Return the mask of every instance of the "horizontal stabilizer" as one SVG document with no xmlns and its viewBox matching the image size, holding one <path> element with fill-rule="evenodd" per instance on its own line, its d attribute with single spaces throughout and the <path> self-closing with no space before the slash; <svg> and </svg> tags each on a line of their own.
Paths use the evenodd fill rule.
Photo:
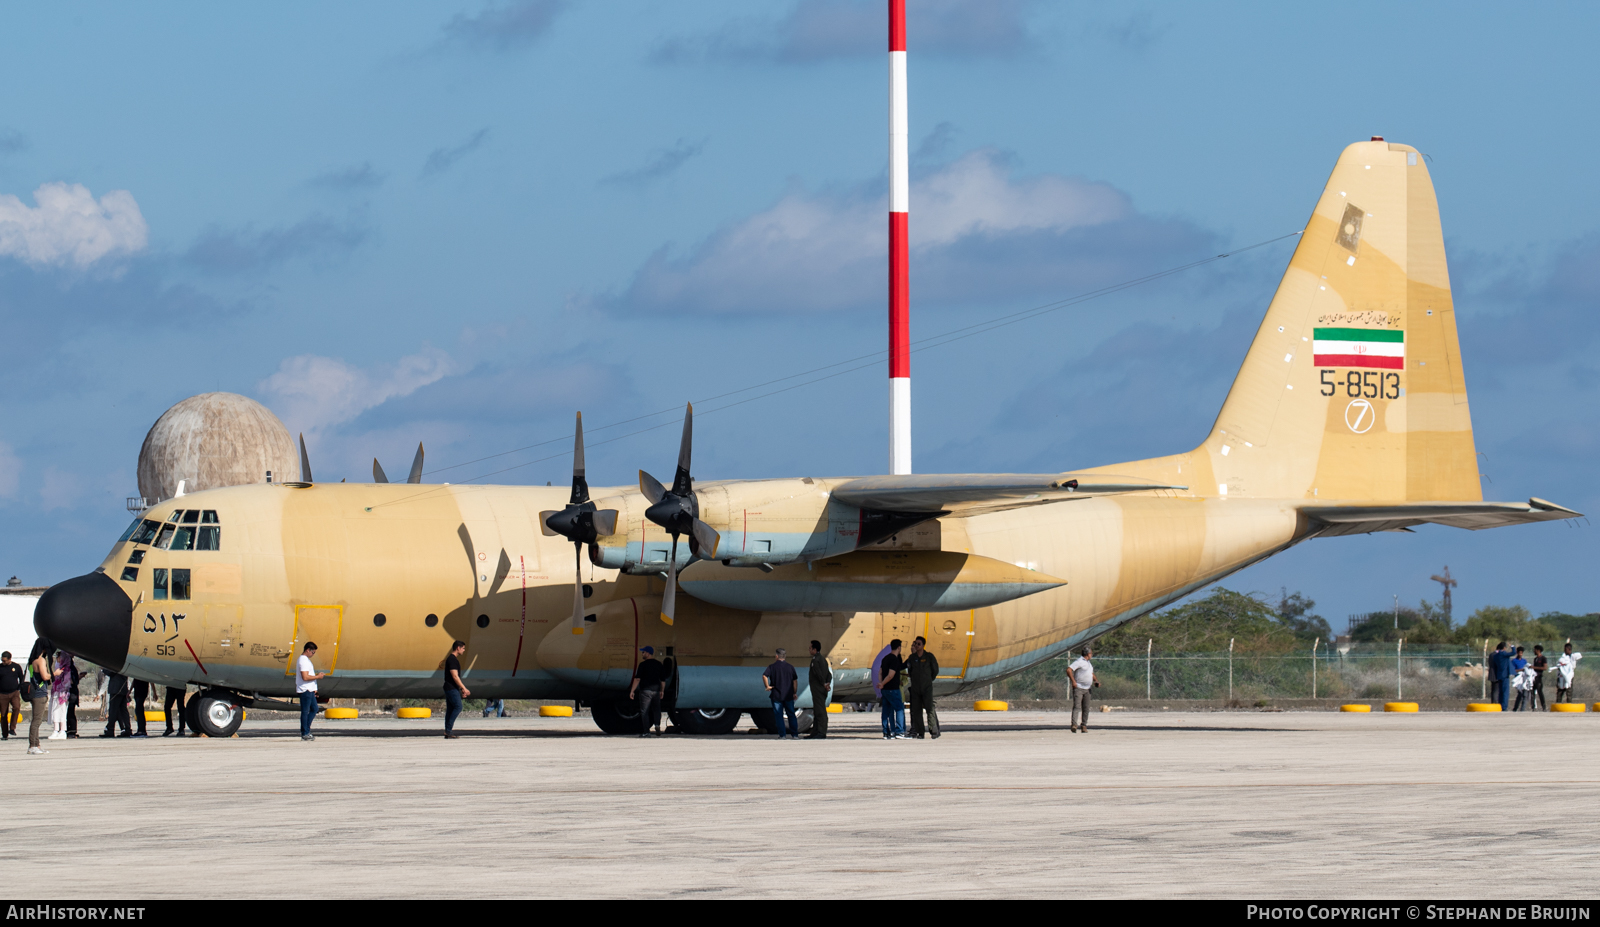
<svg viewBox="0 0 1600 927">
<path fill-rule="evenodd" d="M 1471 530 L 1480 530 L 1511 525 L 1582 517 L 1582 513 L 1533 497 L 1526 503 L 1494 502 L 1426 502 L 1410 504 L 1331 506 L 1309 506 L 1299 510 L 1310 518 L 1327 526 L 1317 534 L 1323 537 L 1398 530 L 1422 524 L 1439 524 Z"/>
<path fill-rule="evenodd" d="M 835 487 L 832 492 L 832 499 L 845 504 L 882 511 L 927 512 L 945 510 L 973 515 L 975 510 L 993 510 L 1103 495 L 1160 490 L 1187 490 L 1187 486 L 1169 485 L 1136 478 L 1098 474 L 1076 477 L 1072 474 L 931 474 L 880 476 L 854 479 Z"/>
</svg>

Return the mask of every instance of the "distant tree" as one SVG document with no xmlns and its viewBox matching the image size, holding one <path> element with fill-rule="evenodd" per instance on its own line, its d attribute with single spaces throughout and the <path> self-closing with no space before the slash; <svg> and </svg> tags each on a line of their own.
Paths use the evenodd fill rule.
<svg viewBox="0 0 1600 927">
<path fill-rule="evenodd" d="M 1360 619 L 1351 632 L 1351 639 L 1358 642 L 1392 642 L 1402 638 L 1411 643 L 1446 643 L 1452 640 L 1450 629 L 1444 622 L 1442 611 L 1423 601 L 1419 610 L 1401 606 L 1397 612 L 1393 608 L 1368 613 Z"/>
<path fill-rule="evenodd" d="M 1454 635 L 1456 642 L 1466 644 L 1479 644 L 1487 638 L 1491 645 L 1499 639 L 1531 647 L 1535 643 L 1551 644 L 1564 636 L 1551 624 L 1531 619 L 1529 611 L 1523 606 L 1498 606 L 1488 605 L 1475 610 Z"/>
<path fill-rule="evenodd" d="M 1328 640 L 1331 636 L 1331 629 L 1328 622 L 1319 615 L 1307 613 L 1315 607 L 1315 602 L 1301 593 L 1288 594 L 1285 587 L 1281 587 L 1279 605 L 1277 610 L 1279 622 L 1299 640 L 1308 641 L 1315 639 Z"/>
<path fill-rule="evenodd" d="M 1105 654 L 1144 654 L 1149 640 L 1157 652 L 1209 652 L 1226 651 L 1231 638 L 1239 651 L 1276 652 L 1296 650 L 1313 636 L 1327 631 L 1326 622 L 1318 616 L 1303 614 L 1315 604 L 1298 593 L 1281 599 L 1289 601 L 1291 610 L 1305 606 L 1292 616 L 1293 625 L 1261 593 L 1238 593 L 1218 586 L 1206 597 L 1137 619 L 1105 635 L 1095 642 L 1096 649 Z"/>
<path fill-rule="evenodd" d="M 1600 614 L 1592 613 L 1580 616 L 1557 612 L 1548 612 L 1538 617 L 1537 622 L 1554 627 L 1563 642 L 1566 638 L 1588 641 L 1600 640 Z"/>
</svg>

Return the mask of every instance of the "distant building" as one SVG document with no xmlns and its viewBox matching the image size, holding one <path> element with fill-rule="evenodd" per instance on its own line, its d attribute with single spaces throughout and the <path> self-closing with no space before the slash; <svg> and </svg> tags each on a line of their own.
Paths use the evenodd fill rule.
<svg viewBox="0 0 1600 927">
<path fill-rule="evenodd" d="M 137 471 L 139 496 L 128 498 L 128 509 L 136 513 L 182 493 L 233 485 L 264 482 L 297 482 L 300 478 L 298 450 L 286 427 L 267 408 L 245 396 L 214 391 L 185 399 L 164 412 L 148 432 L 140 452 Z"/>
<path fill-rule="evenodd" d="M 36 636 L 33 624 L 33 614 L 40 597 L 47 587 L 39 586 L 25 586 L 18 577 L 12 576 L 0 591 L 0 650 L 9 650 L 18 662 L 25 662 Z"/>
</svg>

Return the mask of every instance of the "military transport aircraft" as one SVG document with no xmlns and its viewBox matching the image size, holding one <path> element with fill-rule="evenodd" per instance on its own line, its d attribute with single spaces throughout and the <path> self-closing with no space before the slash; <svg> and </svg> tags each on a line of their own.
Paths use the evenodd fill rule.
<svg viewBox="0 0 1600 927">
<path fill-rule="evenodd" d="M 668 702 L 679 728 L 696 733 L 731 732 L 741 713 L 768 706 L 758 670 L 778 645 L 797 653 L 819 638 L 836 668 L 835 701 L 872 700 L 871 663 L 889 638 L 925 635 L 942 668 L 937 691 L 948 694 L 986 684 L 1076 646 L 1305 539 L 1441 524 L 1474 529 L 1575 517 L 1579 513 L 1544 501 L 1483 502 L 1435 191 L 1416 149 L 1374 138 L 1343 150 L 1208 438 L 1188 453 L 1067 473 L 694 481 L 691 472 L 692 417 L 686 414 L 677 472 L 670 488 L 641 471 L 639 487 L 587 488 L 580 417 L 573 487 L 311 483 L 258 484 L 193 493 L 153 507 L 132 523 L 97 570 L 51 587 L 36 608 L 36 631 L 86 659 L 159 685 L 200 685 L 192 720 L 213 737 L 234 732 L 246 706 L 290 707 L 293 658 L 307 639 L 318 643 L 324 697 L 438 697 L 444 656 L 453 638 L 470 643 L 465 676 L 477 696 L 581 700 L 606 732 L 628 729 L 625 694 L 639 647 L 650 643 L 674 661 Z"/>
</svg>

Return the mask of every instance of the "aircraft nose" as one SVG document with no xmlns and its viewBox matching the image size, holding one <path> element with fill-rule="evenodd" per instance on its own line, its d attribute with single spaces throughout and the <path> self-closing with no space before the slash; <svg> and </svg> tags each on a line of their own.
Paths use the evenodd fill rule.
<svg viewBox="0 0 1600 927">
<path fill-rule="evenodd" d="M 113 671 L 120 671 L 125 665 L 132 627 L 132 602 L 117 583 L 100 571 L 62 581 L 50 587 L 41 598 L 35 610 L 34 625 L 37 634 L 53 642 L 56 646 Z"/>
</svg>

